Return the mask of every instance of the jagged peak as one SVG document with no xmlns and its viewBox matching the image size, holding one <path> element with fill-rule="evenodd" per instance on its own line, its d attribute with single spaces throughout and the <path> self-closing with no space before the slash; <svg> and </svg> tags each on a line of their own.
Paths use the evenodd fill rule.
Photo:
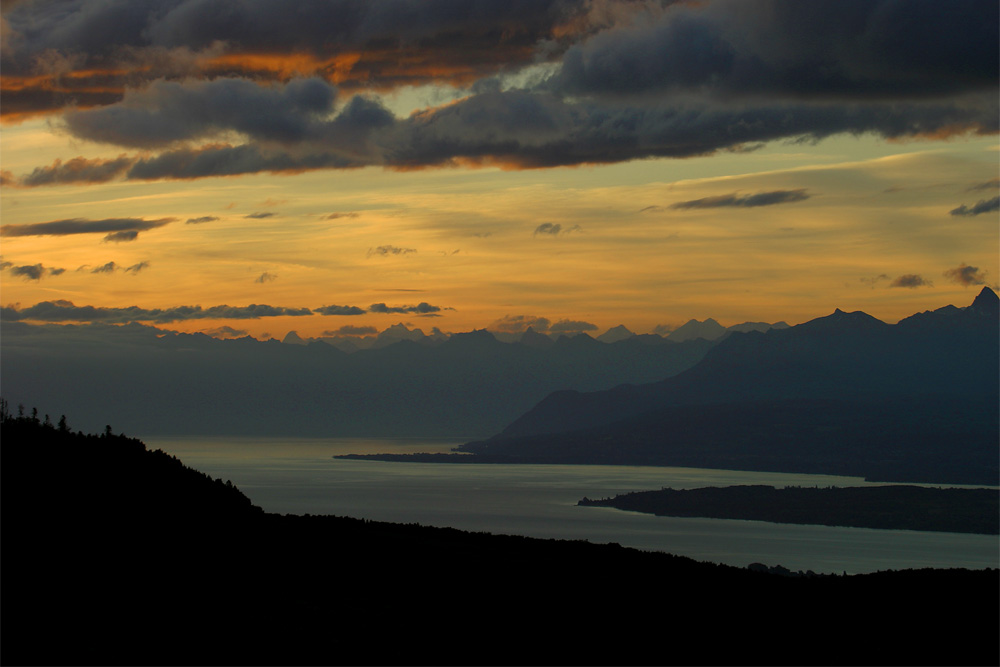
<svg viewBox="0 0 1000 667">
<path fill-rule="evenodd" d="M 984 286 L 969 308 L 972 310 L 986 314 L 995 314 L 1000 313 L 1000 297 L 989 287 Z"/>
</svg>

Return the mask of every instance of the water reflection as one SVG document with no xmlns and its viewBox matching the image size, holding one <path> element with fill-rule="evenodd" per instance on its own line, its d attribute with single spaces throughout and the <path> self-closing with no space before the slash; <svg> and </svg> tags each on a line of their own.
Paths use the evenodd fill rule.
<svg viewBox="0 0 1000 667">
<path fill-rule="evenodd" d="M 751 484 L 817 486 L 866 485 L 863 479 L 831 476 L 696 469 L 610 466 L 417 464 L 333 459 L 333 455 L 348 453 L 446 452 L 464 440 L 375 439 L 173 438 L 146 438 L 147 445 L 176 455 L 189 466 L 233 482 L 258 505 L 271 512 L 325 514 L 549 538 L 613 542 L 640 549 L 660 550 L 704 560 L 742 566 L 755 562 L 821 572 L 856 572 L 923 567 L 997 567 L 1000 563 L 1000 541 L 993 536 L 790 525 L 730 520 L 657 517 L 605 508 L 575 506 L 580 497 L 603 497 L 634 490 Z"/>
</svg>

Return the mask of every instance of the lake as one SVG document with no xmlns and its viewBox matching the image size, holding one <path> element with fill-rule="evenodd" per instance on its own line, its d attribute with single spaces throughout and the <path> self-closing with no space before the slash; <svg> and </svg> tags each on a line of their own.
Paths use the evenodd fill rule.
<svg viewBox="0 0 1000 667">
<path fill-rule="evenodd" d="M 754 484 L 778 486 L 867 486 L 861 478 L 701 469 L 620 466 L 453 464 L 398 463 L 335 459 L 337 454 L 446 452 L 465 440 L 375 439 L 345 438 L 143 437 L 148 447 L 174 454 L 187 465 L 218 478 L 232 481 L 257 505 L 270 513 L 323 514 L 545 538 L 588 540 L 597 543 L 613 542 L 639 549 L 663 551 L 700 560 L 742 566 L 757 562 L 804 571 L 862 573 L 888 569 L 961 567 L 977 569 L 1000 566 L 1000 539 L 996 536 L 775 524 L 753 521 L 660 517 L 597 507 L 577 507 L 581 497 L 599 498 L 637 490 Z"/>
</svg>

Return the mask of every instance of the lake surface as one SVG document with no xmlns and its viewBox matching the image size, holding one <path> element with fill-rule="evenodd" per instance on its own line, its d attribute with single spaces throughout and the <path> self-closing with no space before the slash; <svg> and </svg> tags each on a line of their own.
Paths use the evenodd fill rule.
<svg viewBox="0 0 1000 667">
<path fill-rule="evenodd" d="M 605 508 L 575 506 L 581 497 L 599 498 L 637 490 L 754 484 L 778 486 L 867 486 L 861 478 L 699 469 L 616 466 L 459 464 L 403 463 L 333 459 L 336 454 L 446 452 L 465 440 L 166 437 L 144 437 L 147 447 L 172 453 L 189 466 L 237 485 L 254 503 L 270 513 L 323 514 L 545 538 L 578 539 L 672 553 L 700 560 L 743 566 L 756 562 L 804 571 L 861 573 L 881 570 L 930 567 L 1000 568 L 1000 539 L 996 536 L 775 524 L 753 521 L 660 517 Z"/>
</svg>

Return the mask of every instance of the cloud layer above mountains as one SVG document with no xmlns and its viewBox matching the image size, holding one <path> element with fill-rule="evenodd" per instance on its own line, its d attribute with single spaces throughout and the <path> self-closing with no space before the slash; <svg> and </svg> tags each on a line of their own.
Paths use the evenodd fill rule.
<svg viewBox="0 0 1000 667">
<path fill-rule="evenodd" d="M 3 10 L 2 104 L 5 121 L 52 113 L 71 136 L 124 149 L 117 158 L 76 156 L 3 178 L 6 184 L 24 186 L 162 179 L 378 166 L 394 169 L 471 165 L 529 168 L 616 162 L 652 157 L 684 157 L 749 148 L 776 140 L 813 141 L 839 133 L 870 134 L 889 139 L 995 133 L 998 129 L 998 5 L 994 2 L 871 1 L 713 0 L 695 3 L 660 0 L 477 0 L 309 0 L 291 5 L 273 0 L 171 0 L 156 3 L 110 0 L 101 3 L 19 2 Z M 402 115 L 390 109 L 383 95 L 417 85 L 445 88 L 447 103 Z"/>
</svg>

